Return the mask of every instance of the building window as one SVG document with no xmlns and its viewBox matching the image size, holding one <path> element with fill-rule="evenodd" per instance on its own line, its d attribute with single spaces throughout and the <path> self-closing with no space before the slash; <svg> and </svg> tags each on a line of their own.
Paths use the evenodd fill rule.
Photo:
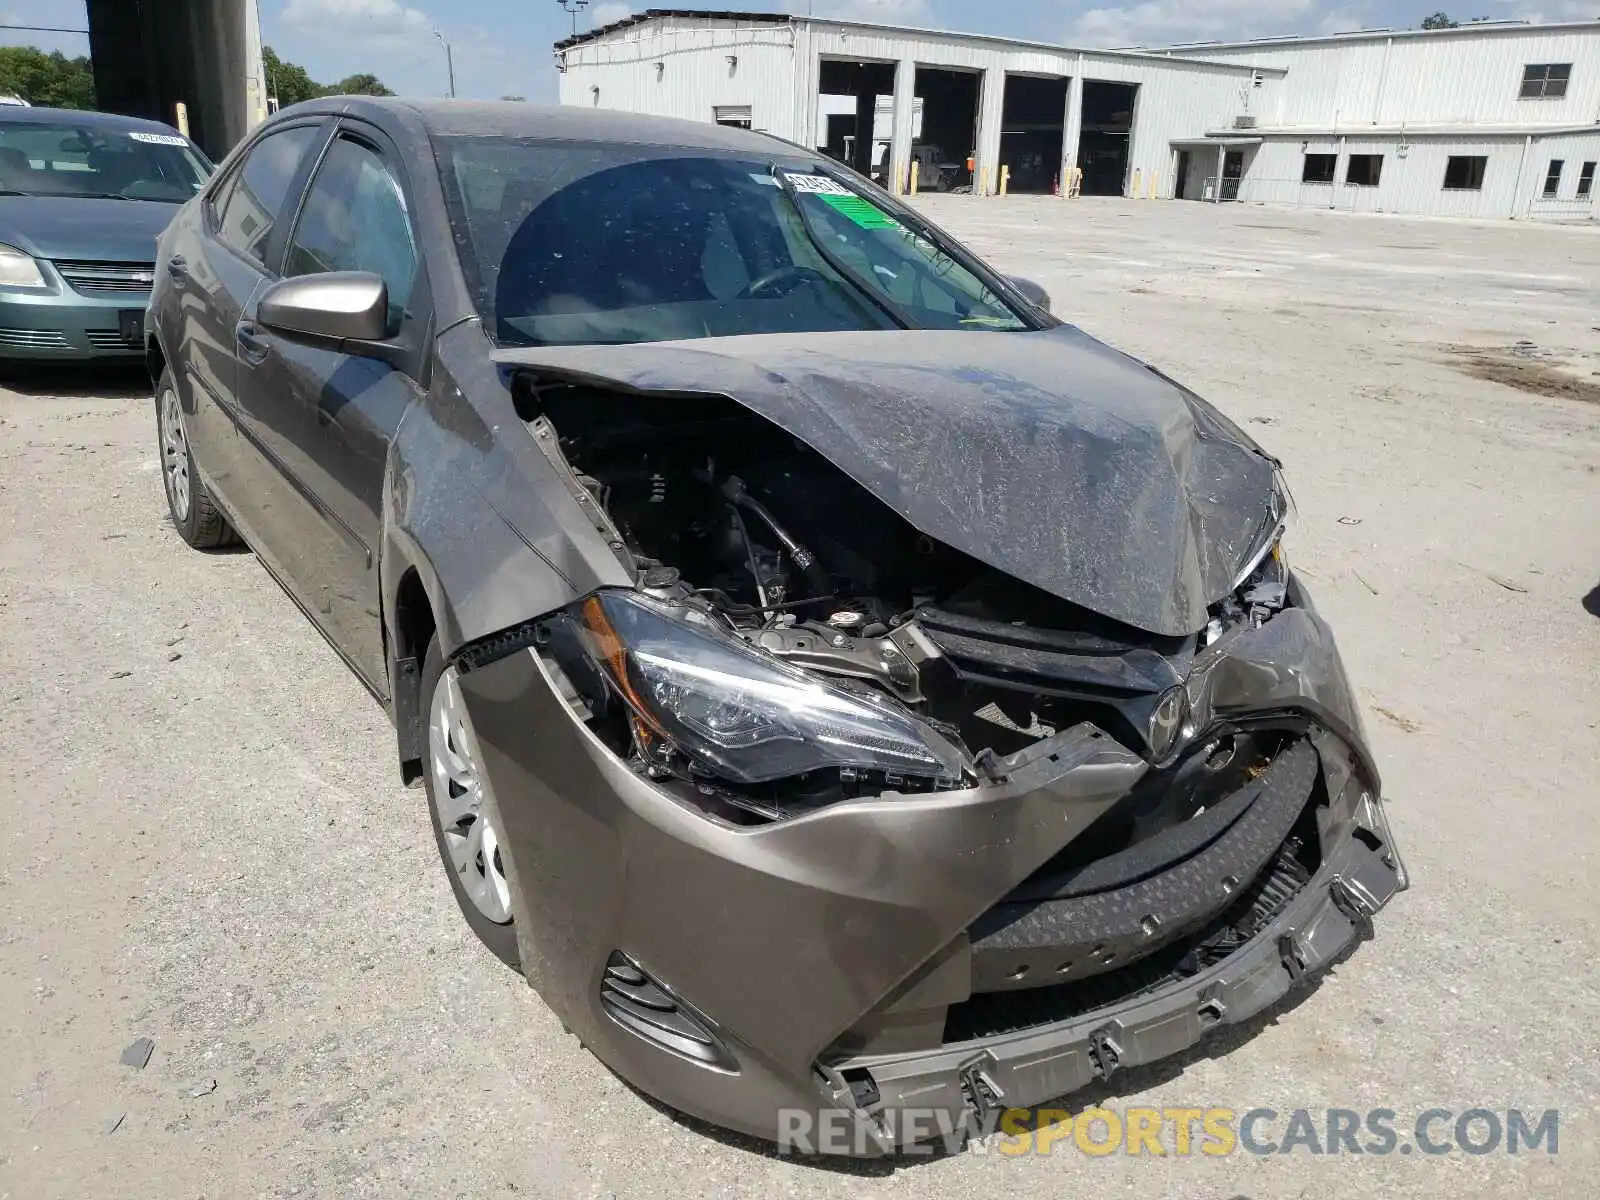
<svg viewBox="0 0 1600 1200">
<path fill-rule="evenodd" d="M 1544 183 L 1543 198 L 1550 199 L 1556 198 L 1559 194 L 1562 176 L 1564 169 L 1564 160 L 1552 160 L 1549 165 Z"/>
<path fill-rule="evenodd" d="M 1348 161 L 1345 181 L 1347 185 L 1367 187 L 1376 187 L 1380 184 L 1384 156 L 1379 154 L 1352 154 Z"/>
<path fill-rule="evenodd" d="M 1576 195 L 1577 199 L 1588 199 L 1592 193 L 1597 164 L 1593 161 L 1583 163 L 1580 173 Z"/>
<path fill-rule="evenodd" d="M 1520 92 L 1520 99 L 1560 99 L 1566 96 L 1571 70 L 1571 63 L 1563 64 L 1536 64 L 1526 66 Z"/>
<path fill-rule="evenodd" d="M 1443 186 L 1444 190 L 1482 190 L 1487 162 L 1487 156 L 1451 156 L 1448 160 Z"/>
<path fill-rule="evenodd" d="M 714 119 L 717 124 L 729 127 L 748 129 L 752 128 L 752 110 L 750 106 L 715 106 L 714 111 Z"/>
<path fill-rule="evenodd" d="M 1337 159 L 1336 154 L 1317 154 L 1307 153 L 1304 158 L 1303 183 L 1324 184 L 1332 184 L 1335 178 Z"/>
</svg>

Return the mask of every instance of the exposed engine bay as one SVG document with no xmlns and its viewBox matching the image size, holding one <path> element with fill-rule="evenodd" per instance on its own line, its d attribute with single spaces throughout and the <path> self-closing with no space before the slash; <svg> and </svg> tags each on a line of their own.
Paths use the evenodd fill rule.
<svg viewBox="0 0 1600 1200">
<path fill-rule="evenodd" d="M 651 397 L 565 383 L 520 389 L 519 404 L 537 439 L 568 478 L 570 489 L 651 598 L 700 609 L 750 646 L 862 696 L 892 699 L 946 739 L 970 766 L 965 782 L 950 772 L 821 770 L 741 788 L 675 758 L 661 740 L 614 712 L 601 681 L 585 679 L 581 656 L 567 673 L 593 712 L 656 778 L 694 787 L 699 803 L 716 802 L 734 820 L 776 820 L 849 795 L 945 788 L 972 782 L 1000 760 L 1078 723 L 1090 721 L 1154 763 L 1172 756 L 1181 723 L 1181 685 L 1198 650 L 1238 624 L 1263 621 L 1286 602 L 1282 583 L 1254 587 L 1216 607 L 1210 627 L 1186 638 L 1164 637 L 1120 624 L 1023 583 L 920 532 L 808 446 L 731 400 L 715 396 Z M 1140 819 L 1155 830 L 1190 813 L 1151 813 Z M 1197 791 L 1190 808 L 1206 803 Z"/>
</svg>

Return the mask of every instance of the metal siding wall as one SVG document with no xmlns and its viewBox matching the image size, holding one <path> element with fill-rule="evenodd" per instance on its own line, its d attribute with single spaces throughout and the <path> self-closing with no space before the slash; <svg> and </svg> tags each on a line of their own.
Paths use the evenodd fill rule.
<svg viewBox="0 0 1600 1200">
<path fill-rule="evenodd" d="M 1593 133 L 1565 135 L 1536 139 L 1532 146 L 1524 180 L 1523 195 L 1519 197 L 1519 214 L 1537 220 L 1600 220 L 1600 177 L 1596 177 L 1586 204 L 1576 197 L 1577 185 L 1583 162 L 1595 162 L 1600 173 L 1600 130 Z M 1557 199 L 1547 200 L 1542 197 L 1543 182 L 1552 159 L 1563 159 L 1565 166 Z"/>
<path fill-rule="evenodd" d="M 1591 33 L 1534 34 L 1443 41 L 1433 46 L 1415 39 L 1398 40 L 1381 120 L 1396 122 L 1590 123 L 1600 119 L 1600 26 Z M 1572 76 L 1565 99 L 1528 101 L 1518 99 L 1525 66 L 1536 63 L 1573 63 Z"/>
<path fill-rule="evenodd" d="M 1501 123 L 1585 124 L 1600 121 L 1600 25 L 1590 29 L 1472 33 L 1459 36 L 1409 37 L 1209 51 L 1199 49 L 1176 52 L 1175 57 L 1205 56 L 1232 62 L 1286 69 L 1289 73 L 1276 122 L 1283 125 Z M 1525 65 L 1539 63 L 1573 63 L 1567 96 L 1561 100 L 1522 101 L 1518 95 Z M 1384 69 L 1385 46 L 1392 46 Z"/>
<path fill-rule="evenodd" d="M 704 121 L 712 121 L 715 107 L 750 107 L 753 127 L 799 141 L 804 119 L 794 101 L 798 85 L 793 29 L 786 25 L 664 20 L 632 27 L 565 51 L 566 69 L 559 82 L 560 103 L 586 107 L 595 103 L 594 87 L 600 88 L 597 107 Z M 735 54 L 738 66 L 730 71 L 726 58 Z M 658 79 L 656 63 L 665 64 Z"/>
<path fill-rule="evenodd" d="M 1518 195 L 1527 191 L 1526 175 L 1534 172 L 1535 152 L 1519 189 L 1518 182 L 1524 139 L 1500 138 L 1477 141 L 1446 139 L 1419 139 L 1404 143 L 1396 137 L 1297 140 L 1290 138 L 1267 138 L 1256 157 L 1239 197 L 1246 202 L 1328 208 L 1344 211 L 1504 219 L 1519 215 L 1527 208 Z M 1486 156 L 1484 187 L 1478 191 L 1444 191 L 1443 183 L 1450 156 Z M 1380 185 L 1376 188 L 1354 187 L 1345 183 L 1350 155 L 1377 154 L 1384 156 Z M 1339 154 L 1334 185 L 1302 183 L 1305 153 Z"/>
</svg>

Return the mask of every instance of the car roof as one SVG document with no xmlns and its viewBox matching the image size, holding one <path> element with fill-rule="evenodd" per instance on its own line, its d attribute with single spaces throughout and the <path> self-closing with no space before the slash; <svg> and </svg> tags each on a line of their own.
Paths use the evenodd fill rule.
<svg viewBox="0 0 1600 1200">
<path fill-rule="evenodd" d="M 174 135 L 179 131 L 161 122 L 140 118 L 89 110 L 12 106 L 0 107 L 0 125 L 43 124 L 71 124 L 90 129 L 122 131 L 141 131 Z"/>
<path fill-rule="evenodd" d="M 309 111 L 324 107 L 354 116 L 408 115 L 420 122 L 430 135 L 445 137 L 505 137 L 666 146 L 680 148 L 731 151 L 743 150 L 770 156 L 775 153 L 811 156 L 804 148 L 784 143 L 767 135 L 707 122 L 650 116 L 614 110 L 532 104 L 518 101 L 463 101 L 365 97 L 331 97 L 326 100 L 283 110 L 289 112 Z"/>
</svg>

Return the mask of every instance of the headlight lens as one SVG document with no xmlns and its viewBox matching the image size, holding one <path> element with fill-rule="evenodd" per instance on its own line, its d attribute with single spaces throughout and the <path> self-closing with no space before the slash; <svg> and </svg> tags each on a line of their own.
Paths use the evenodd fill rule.
<svg viewBox="0 0 1600 1200">
<path fill-rule="evenodd" d="M 827 686 L 739 641 L 694 608 L 667 605 L 627 592 L 602 592 L 583 602 L 581 621 L 586 649 L 647 736 L 663 739 L 702 769 L 734 782 L 756 785 L 824 768 L 854 768 L 953 781 L 963 777 L 962 752 L 894 702 Z"/>
<path fill-rule="evenodd" d="M 1264 566 L 1274 566 L 1286 573 L 1287 569 L 1281 546 L 1282 539 L 1295 515 L 1293 499 L 1280 472 L 1275 472 L 1274 484 L 1270 510 L 1263 519 L 1262 534 L 1254 544 L 1235 580 L 1232 590 L 1236 591 L 1252 580 Z"/>
<path fill-rule="evenodd" d="M 48 287 L 34 258 L 22 251 L 11 246 L 0 244 L 0 285 L 23 288 L 44 288 Z"/>
</svg>

